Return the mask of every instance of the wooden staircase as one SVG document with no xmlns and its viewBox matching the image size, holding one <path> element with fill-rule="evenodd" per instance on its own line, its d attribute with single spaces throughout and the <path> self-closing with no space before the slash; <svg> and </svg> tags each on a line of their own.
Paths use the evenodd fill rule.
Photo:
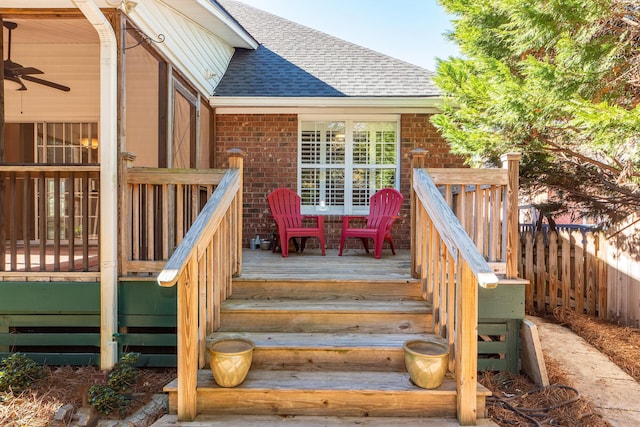
<svg viewBox="0 0 640 427">
<path fill-rule="evenodd" d="M 298 280 L 236 278 L 233 282 L 233 296 L 222 305 L 220 329 L 207 339 L 212 340 L 224 337 L 246 337 L 256 343 L 251 369 L 244 383 L 234 388 L 221 388 L 216 385 L 209 370 L 199 370 L 198 375 L 198 425 L 280 425 L 285 419 L 288 425 L 456 425 L 456 388 L 453 376 L 449 372 L 441 388 L 427 391 L 412 384 L 405 369 L 402 345 L 405 340 L 428 337 L 432 331 L 431 307 L 421 298 L 419 281 L 413 279 L 347 280 L 332 279 Z M 477 397 L 479 425 L 494 425 L 485 419 L 485 399 L 491 392 L 478 384 Z M 175 413 L 177 402 L 177 380 L 164 387 L 169 396 L 170 413 Z M 191 423 L 177 423 L 174 415 L 163 418 L 155 425 L 191 425 Z M 435 418 L 430 424 L 426 418 Z"/>
</svg>

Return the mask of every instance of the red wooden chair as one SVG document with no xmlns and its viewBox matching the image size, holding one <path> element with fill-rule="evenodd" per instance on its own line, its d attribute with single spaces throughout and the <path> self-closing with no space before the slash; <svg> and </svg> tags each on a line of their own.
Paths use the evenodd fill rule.
<svg viewBox="0 0 640 427">
<path fill-rule="evenodd" d="M 267 197 L 271 212 L 277 225 L 278 233 L 277 239 L 280 245 L 283 258 L 288 256 L 289 239 L 296 237 L 301 237 L 300 250 L 303 252 L 307 237 L 315 237 L 319 238 L 323 257 L 325 255 L 324 216 L 317 216 L 301 215 L 301 200 L 300 196 L 290 189 L 281 188 L 273 191 Z M 303 219 L 315 219 L 316 227 L 303 227 Z"/>
<path fill-rule="evenodd" d="M 343 216 L 342 229 L 339 254 L 341 256 L 343 251 L 344 243 L 346 238 L 360 238 L 368 255 L 369 247 L 368 239 L 373 239 L 374 243 L 374 255 L 376 259 L 380 259 L 383 244 L 385 240 L 389 241 L 392 252 L 395 256 L 395 247 L 391 235 L 391 227 L 395 220 L 400 218 L 398 215 L 402 204 L 403 198 L 402 194 L 395 189 L 387 188 L 378 191 L 370 197 L 370 212 L 368 216 Z M 354 228 L 350 227 L 350 221 L 354 219 L 366 220 L 366 224 L 365 228 Z"/>
</svg>

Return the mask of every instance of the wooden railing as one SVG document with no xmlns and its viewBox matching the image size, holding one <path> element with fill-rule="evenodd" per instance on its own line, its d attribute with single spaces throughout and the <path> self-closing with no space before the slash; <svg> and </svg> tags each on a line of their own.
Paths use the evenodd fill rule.
<svg viewBox="0 0 640 427">
<path fill-rule="evenodd" d="M 231 154 L 228 170 L 158 277 L 158 283 L 163 287 L 177 286 L 177 299 L 178 303 L 177 318 L 177 375 L 178 379 L 177 396 L 177 412 L 179 421 L 191 421 L 197 416 L 197 371 L 205 365 L 206 347 L 205 340 L 208 335 L 218 329 L 220 322 L 220 311 L 221 303 L 232 294 L 232 276 L 240 274 L 242 262 L 242 174 L 243 154 L 235 149 Z"/>
<path fill-rule="evenodd" d="M 444 169 L 427 168 L 427 172 L 470 237 L 480 252 L 496 272 L 505 274 L 507 278 L 516 278 L 518 273 L 518 202 L 517 197 L 520 154 L 508 154 L 503 157 L 503 169 L 442 168 Z"/>
<path fill-rule="evenodd" d="M 439 189 L 427 170 L 420 167 L 423 163 L 426 152 L 418 149 L 411 153 L 412 163 L 411 214 L 412 228 L 412 270 L 421 282 L 423 295 L 433 308 L 433 332 L 448 342 L 450 349 L 449 369 L 455 374 L 457 393 L 457 416 L 461 425 L 475 425 L 477 420 L 477 373 L 478 287 L 493 288 L 500 282 L 491 265 L 486 261 L 484 253 L 503 254 L 506 274 L 515 268 L 514 279 L 517 273 L 517 245 L 513 249 L 508 233 L 506 247 L 499 250 L 495 243 L 485 245 L 481 235 L 487 227 L 499 228 L 502 233 L 508 232 L 507 228 L 514 225 L 509 216 L 515 214 L 515 237 L 517 236 L 517 203 L 513 204 L 512 192 L 517 193 L 517 179 L 503 184 L 511 186 L 507 191 L 489 188 L 488 199 L 483 184 L 482 171 L 467 172 L 457 169 L 455 176 L 436 169 L 436 175 L 444 190 Z M 454 204 L 452 185 L 468 186 L 459 180 L 465 175 L 474 183 L 475 190 L 470 207 L 466 191 L 460 191 L 459 205 Z M 498 183 L 494 171 L 486 171 L 489 177 L 487 185 L 503 185 L 501 177 Z M 507 207 L 500 206 L 501 213 L 491 205 L 498 199 L 497 193 L 503 193 L 499 200 L 507 200 Z M 476 241 L 472 240 L 467 230 L 473 231 Z M 450 207 L 457 208 L 458 217 Z M 508 260 L 513 251 L 514 259 Z M 515 205 L 515 213 L 509 210 Z"/>
<path fill-rule="evenodd" d="M 0 245 L 0 270 L 6 272 L 53 273 L 98 271 L 99 217 L 99 165 L 64 165 L 14 164 L 0 166 L 0 203 L 2 207 L 2 230 L 4 243 Z"/>
<path fill-rule="evenodd" d="M 122 166 L 124 188 L 122 204 L 124 213 L 120 218 L 120 229 L 122 246 L 121 255 L 121 272 L 122 276 L 140 274 L 154 274 L 159 272 L 181 242 L 208 200 L 227 172 L 220 169 L 209 169 L 201 170 L 189 169 L 133 168 Z"/>
</svg>

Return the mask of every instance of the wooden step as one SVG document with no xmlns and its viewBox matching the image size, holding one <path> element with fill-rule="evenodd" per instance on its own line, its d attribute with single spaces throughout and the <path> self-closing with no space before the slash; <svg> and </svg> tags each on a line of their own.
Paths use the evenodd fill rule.
<svg viewBox="0 0 640 427">
<path fill-rule="evenodd" d="M 418 300 L 422 299 L 419 279 L 406 278 L 371 280 L 354 279 L 282 280 L 247 279 L 240 277 L 233 280 L 233 299 L 308 299 L 329 300 L 338 298 L 360 300 Z"/>
<path fill-rule="evenodd" d="M 280 427 L 284 426 L 315 427 L 346 427 L 350 426 L 381 427 L 395 426 L 400 427 L 459 427 L 460 425 L 456 419 L 448 418 L 427 418 L 387 417 L 352 417 L 312 416 L 250 415 L 214 415 L 206 414 L 200 415 L 192 422 L 177 422 L 177 415 L 167 414 L 153 424 L 152 427 L 254 427 Z M 476 426 L 481 427 L 499 427 L 489 419 L 479 419 Z"/>
<path fill-rule="evenodd" d="M 367 371 L 350 372 L 340 371 L 324 371 L 318 372 L 251 369 L 244 383 L 234 388 L 223 388 L 216 385 L 209 370 L 201 370 L 197 373 L 198 413 L 221 414 L 336 416 L 370 417 L 455 417 L 456 409 L 455 380 L 449 374 L 439 389 L 429 390 L 419 388 L 412 384 L 407 372 L 389 372 Z M 477 390 L 478 418 L 485 418 L 485 398 L 492 393 L 479 384 Z M 177 381 L 173 381 L 163 389 L 169 394 L 169 411 L 175 414 L 177 402 Z"/>
<path fill-rule="evenodd" d="M 405 341 L 413 339 L 426 339 L 434 336 L 430 334 L 353 334 L 345 333 L 339 334 L 317 333 L 225 332 L 217 332 L 208 337 L 208 341 L 225 338 L 246 338 L 252 340 L 256 346 L 253 355 L 252 368 L 258 369 L 287 370 L 356 370 L 379 371 L 405 371 L 404 352 L 402 346 Z"/>
<path fill-rule="evenodd" d="M 327 301 L 303 300 L 298 301 L 284 300 L 239 300 L 231 299 L 222 303 L 220 332 L 234 331 L 261 332 L 322 332 L 333 333 L 344 332 L 371 333 L 431 333 L 431 307 L 423 301 L 359 301 L 338 299 Z"/>
</svg>

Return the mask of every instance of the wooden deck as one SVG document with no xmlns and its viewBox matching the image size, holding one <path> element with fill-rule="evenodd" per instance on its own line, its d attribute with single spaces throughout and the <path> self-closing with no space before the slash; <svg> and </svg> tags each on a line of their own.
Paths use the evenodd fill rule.
<svg viewBox="0 0 640 427">
<path fill-rule="evenodd" d="M 243 249 L 242 280 L 304 279 L 315 280 L 338 280 L 342 281 L 357 280 L 381 281 L 411 279 L 410 270 L 411 266 L 410 251 L 396 251 L 395 257 L 385 245 L 380 259 L 375 259 L 372 252 L 367 255 L 363 249 L 345 250 L 342 256 L 338 256 L 338 249 L 326 249 L 326 256 L 322 256 L 319 249 L 307 249 L 303 252 L 290 252 L 289 256 L 284 259 L 279 252 L 273 253 L 269 250 L 257 250 Z"/>
</svg>

